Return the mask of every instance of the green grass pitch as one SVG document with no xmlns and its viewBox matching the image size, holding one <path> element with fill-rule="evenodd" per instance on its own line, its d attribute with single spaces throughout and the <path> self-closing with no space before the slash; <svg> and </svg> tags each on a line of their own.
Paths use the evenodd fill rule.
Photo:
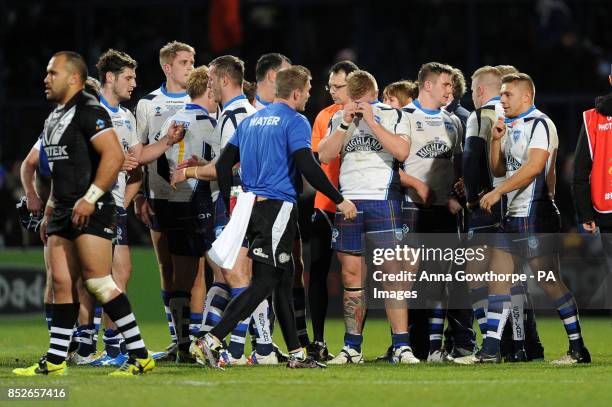
<svg viewBox="0 0 612 407">
<path fill-rule="evenodd" d="M 296 405 L 317 406 L 414 406 L 475 406 L 479 405 L 502 406 L 612 406 L 612 318 L 582 318 L 584 336 L 594 362 L 587 366 L 553 367 L 547 361 L 561 356 L 567 348 L 567 340 L 562 326 L 556 318 L 538 320 L 540 334 L 546 353 L 547 362 L 477 366 L 433 365 L 397 366 L 370 362 L 360 366 L 342 366 L 319 370 L 295 371 L 280 367 L 236 367 L 221 371 L 192 366 L 161 364 L 149 375 L 129 379 L 107 377 L 112 368 L 71 367 L 67 376 L 55 377 L 18 378 L 11 375 L 12 368 L 32 364 L 47 348 L 48 339 L 44 317 L 40 315 L 20 319 L 5 317 L 0 318 L 0 386 L 40 386 L 67 387 L 69 396 L 67 401 L 33 402 L 41 405 L 121 406 L 125 405 L 196 406 L 291 406 Z M 151 350 L 160 350 L 167 345 L 169 338 L 159 298 L 159 283 L 152 255 L 148 250 L 136 250 L 133 256 L 135 270 L 130 292 L 145 341 Z M 364 352 L 367 360 L 371 360 L 384 351 L 389 341 L 388 324 L 381 320 L 368 320 L 365 333 Z M 0 264 L 40 264 L 41 258 L 37 252 L 0 252 Z M 330 351 L 335 352 L 342 346 L 343 324 L 341 320 L 330 320 L 325 328 Z M 279 331 L 275 340 L 283 347 Z M 0 400 L 0 405 L 10 405 L 7 401 Z M 25 405 L 14 401 L 13 405 Z"/>
</svg>

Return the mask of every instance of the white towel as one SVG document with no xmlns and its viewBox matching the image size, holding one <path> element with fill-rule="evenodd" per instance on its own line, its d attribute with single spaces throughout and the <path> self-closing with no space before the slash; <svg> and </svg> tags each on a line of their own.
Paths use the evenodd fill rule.
<svg viewBox="0 0 612 407">
<path fill-rule="evenodd" d="M 243 192 L 238 195 L 237 202 L 233 210 L 230 220 L 218 238 L 213 242 L 212 247 L 208 253 L 210 259 L 220 267 L 227 269 L 232 269 L 235 263 L 245 236 L 256 196 L 251 192 Z"/>
</svg>

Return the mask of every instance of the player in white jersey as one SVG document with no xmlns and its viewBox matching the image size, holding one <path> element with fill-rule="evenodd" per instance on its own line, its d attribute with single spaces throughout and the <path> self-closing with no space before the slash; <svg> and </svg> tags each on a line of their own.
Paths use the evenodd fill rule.
<svg viewBox="0 0 612 407">
<path fill-rule="evenodd" d="M 358 209 L 357 218 L 353 221 L 344 219 L 337 212 L 332 234 L 332 245 L 341 264 L 344 287 L 344 305 L 345 327 L 344 346 L 338 355 L 328 363 L 332 364 L 363 363 L 362 348 L 364 318 L 366 310 L 364 287 L 365 272 L 362 268 L 366 248 L 361 246 L 363 235 L 378 248 L 393 247 L 402 240 L 401 215 L 401 191 L 399 175 L 399 163 L 407 158 L 410 150 L 410 124 L 405 113 L 377 101 L 378 88 L 374 77 L 366 71 L 358 70 L 348 74 L 346 81 L 350 102 L 332 116 L 327 136 L 319 142 L 318 151 L 321 162 L 328 163 L 339 155 L 341 159 L 339 183 L 343 196 L 353 201 Z M 404 301 L 386 300 L 385 306 L 392 329 L 393 363 L 418 363 L 409 346 L 407 308 Z M 405 283 L 382 285 L 387 290 L 408 289 Z M 390 272 L 395 262 L 387 262 L 384 272 Z"/>
<path fill-rule="evenodd" d="M 461 205 L 452 193 L 453 185 L 460 177 L 462 128 L 460 121 L 456 116 L 442 109 L 448 102 L 452 94 L 452 82 L 453 68 L 447 65 L 431 61 L 421 67 L 418 74 L 419 93 L 417 98 L 403 108 L 410 119 L 412 137 L 411 154 L 404 163 L 404 173 L 402 173 L 402 185 L 407 188 L 402 205 L 405 230 L 418 233 L 444 233 L 451 234 L 457 232 L 457 215 L 461 209 Z M 430 284 L 422 289 L 428 293 L 418 297 L 427 299 L 429 310 L 414 309 L 410 312 L 415 351 L 421 358 L 426 356 L 429 362 L 439 362 L 446 359 L 446 355 L 441 351 L 443 330 L 446 310 L 442 302 L 442 292 L 444 288 L 442 284 Z M 456 347 L 466 348 L 470 347 L 471 339 L 465 330 L 461 336 L 454 331 L 453 341 Z M 425 184 L 426 188 L 414 187 L 419 183 Z M 426 194 L 418 192 L 421 188 Z M 430 267 L 439 266 L 432 263 Z M 428 320 L 429 328 L 425 328 Z"/>
<path fill-rule="evenodd" d="M 535 88 L 533 81 L 526 73 L 508 74 L 502 78 L 501 103 L 504 109 L 505 119 L 499 118 L 493 129 L 490 157 L 495 176 L 506 176 L 505 180 L 480 200 L 480 207 L 489 212 L 504 194 L 508 194 L 508 208 L 499 239 L 495 243 L 500 250 L 494 250 L 490 268 L 495 274 L 511 275 L 520 257 L 527 261 L 533 272 L 537 270 L 551 270 L 554 274 L 554 281 L 538 279 L 539 285 L 553 301 L 568 335 L 569 349 L 566 356 L 552 362 L 558 364 L 590 363 L 591 358 L 583 342 L 576 301 L 561 279 L 558 252 L 560 225 L 560 215 L 554 202 L 556 157 L 559 142 L 554 122 L 534 106 Z M 500 337 L 510 309 L 510 292 L 509 283 L 496 283 L 489 286 L 488 330 L 483 349 L 476 362 L 493 363 L 500 361 L 499 349 Z"/>
<path fill-rule="evenodd" d="M 119 104 L 129 100 L 136 85 L 136 71 L 137 63 L 127 54 L 110 48 L 99 59 L 96 65 L 100 79 L 101 87 L 98 96 L 101 104 L 110 116 L 114 128 L 125 155 L 124 164 L 116 182 L 112 189 L 112 194 L 117 210 L 117 225 L 113 242 L 113 255 L 112 272 L 113 278 L 121 290 L 126 292 L 132 268 L 128 243 L 127 228 L 127 214 L 126 209 L 139 189 L 142 181 L 142 174 L 135 156 L 129 150 L 139 143 L 136 133 L 136 121 L 132 113 Z M 105 314 L 104 323 L 106 329 L 103 337 L 105 349 L 101 356 L 91 362 L 92 365 L 121 365 L 128 357 L 125 351 L 122 336 L 109 318 Z M 77 355 L 82 351 L 80 345 Z"/>
<path fill-rule="evenodd" d="M 165 82 L 160 87 L 139 100 L 136 111 L 137 131 L 140 143 L 133 148 L 140 165 L 146 164 L 144 186 L 146 196 L 138 195 L 135 199 L 135 211 L 140 218 L 149 228 L 159 267 L 161 283 L 161 292 L 172 341 L 168 348 L 171 358 L 176 352 L 176 333 L 172 319 L 171 302 L 176 312 L 180 307 L 172 300 L 173 286 L 173 267 L 169 251 L 166 232 L 168 225 L 168 214 L 167 201 L 172 191 L 169 183 L 170 177 L 167 159 L 164 154 L 155 160 L 147 160 L 147 150 L 154 153 L 150 148 L 143 148 L 157 142 L 160 138 L 160 129 L 166 119 L 183 108 L 190 100 L 186 90 L 187 78 L 193 69 L 195 50 L 190 45 L 174 41 L 161 48 L 159 61 L 166 78 Z"/>
</svg>

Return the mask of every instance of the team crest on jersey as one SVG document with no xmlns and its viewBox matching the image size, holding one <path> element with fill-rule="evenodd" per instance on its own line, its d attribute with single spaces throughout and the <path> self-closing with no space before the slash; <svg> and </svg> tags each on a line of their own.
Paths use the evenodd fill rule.
<svg viewBox="0 0 612 407">
<path fill-rule="evenodd" d="M 451 159 L 452 155 L 450 147 L 443 141 L 436 137 L 434 140 L 428 142 L 416 152 L 416 155 L 422 158 L 445 159 Z"/>
<path fill-rule="evenodd" d="M 159 116 L 163 115 L 161 113 L 161 108 L 160 106 L 156 106 L 155 109 L 155 116 Z"/>
<path fill-rule="evenodd" d="M 511 129 L 511 135 L 512 139 L 514 142 L 515 143 L 517 142 L 522 133 L 523 132 L 519 129 Z"/>
<path fill-rule="evenodd" d="M 373 137 L 364 134 L 353 138 L 348 142 L 345 148 L 345 152 L 372 151 L 382 151 L 383 148 L 379 141 Z"/>
<path fill-rule="evenodd" d="M 424 131 L 422 122 L 420 121 L 416 121 L 416 130 L 419 131 Z"/>
<path fill-rule="evenodd" d="M 101 119 L 97 119 L 96 122 L 96 130 L 98 131 L 105 128 L 106 126 L 105 121 Z"/>
<path fill-rule="evenodd" d="M 515 171 L 519 169 L 522 165 L 522 163 L 520 162 L 512 156 L 510 155 L 506 155 L 506 169 L 509 171 Z"/>
</svg>

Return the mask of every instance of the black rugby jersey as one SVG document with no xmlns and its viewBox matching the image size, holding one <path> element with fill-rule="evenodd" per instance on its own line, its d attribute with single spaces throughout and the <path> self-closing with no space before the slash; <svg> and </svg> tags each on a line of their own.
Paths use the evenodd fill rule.
<svg viewBox="0 0 612 407">
<path fill-rule="evenodd" d="M 100 156 L 95 150 L 91 141 L 96 137 L 103 133 L 113 129 L 113 124 L 108 114 L 95 97 L 83 92 L 79 92 L 63 106 L 57 106 L 46 119 L 42 137 L 42 146 L 47 156 L 53 183 L 53 196 L 56 203 L 62 206 L 71 206 L 86 193 L 90 185 L 94 180 L 100 160 Z M 107 203 L 113 203 L 111 192 L 107 192 L 98 202 Z"/>
</svg>

